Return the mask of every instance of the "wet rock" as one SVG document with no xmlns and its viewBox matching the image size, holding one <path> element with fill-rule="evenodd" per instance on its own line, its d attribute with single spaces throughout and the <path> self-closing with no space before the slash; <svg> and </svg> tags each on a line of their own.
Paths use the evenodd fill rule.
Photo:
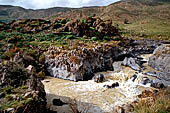
<svg viewBox="0 0 170 113">
<path fill-rule="evenodd" d="M 156 85 L 154 84 L 164 84 L 162 85 L 166 86 L 170 85 L 170 80 L 169 76 L 170 78 L 170 73 L 164 72 L 156 72 L 148 71 L 150 72 L 146 72 L 145 74 L 153 77 L 157 77 L 154 79 L 153 79 L 152 83 L 154 83 L 153 87 L 154 86 Z"/>
<path fill-rule="evenodd" d="M 131 58 L 133 57 L 128 58 L 126 57 L 123 62 L 124 67 L 125 66 L 128 66 L 137 71 L 141 71 L 142 69 L 142 65 L 140 61 L 141 60 L 139 60 L 136 58 Z"/>
<path fill-rule="evenodd" d="M 165 87 L 163 83 L 160 82 L 163 82 L 158 80 L 160 79 L 153 79 L 151 82 L 151 86 L 155 88 L 164 88 Z"/>
<path fill-rule="evenodd" d="M 149 84 L 150 85 L 151 84 L 151 80 L 147 77 L 144 77 L 141 82 L 141 84 L 145 85 Z"/>
<path fill-rule="evenodd" d="M 104 75 L 103 74 L 99 74 L 95 76 L 94 77 L 93 79 L 95 80 L 93 81 L 99 83 L 104 81 Z"/>
<path fill-rule="evenodd" d="M 86 80 L 93 79 L 91 78 L 95 75 L 92 73 L 107 70 L 113 70 L 112 64 L 117 56 L 117 54 L 119 50 L 118 48 L 113 46 L 113 47 L 106 44 L 103 48 L 100 46 L 95 47 L 97 48 L 86 48 L 80 47 L 74 50 L 69 51 L 65 52 L 62 56 L 59 55 L 54 58 L 51 58 L 52 53 L 50 52 L 54 50 L 56 51 L 59 48 L 51 47 L 52 49 L 49 48 L 49 50 L 46 54 L 46 61 L 45 61 L 47 68 L 48 71 L 51 75 L 52 76 L 59 78 L 77 81 L 80 80 Z"/>
<path fill-rule="evenodd" d="M 111 85 L 104 85 L 105 88 L 114 88 L 119 87 L 119 83 L 117 82 L 115 83 L 114 83 Z"/>
<path fill-rule="evenodd" d="M 137 79 L 137 75 L 135 73 L 131 78 L 131 79 L 133 82 Z"/>
</svg>

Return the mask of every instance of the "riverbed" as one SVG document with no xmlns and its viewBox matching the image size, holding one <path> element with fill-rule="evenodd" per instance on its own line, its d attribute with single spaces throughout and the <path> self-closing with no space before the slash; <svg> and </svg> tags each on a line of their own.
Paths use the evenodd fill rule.
<svg viewBox="0 0 170 113">
<path fill-rule="evenodd" d="M 124 105 L 129 104 L 137 100 L 139 95 L 144 91 L 147 90 L 152 91 L 155 89 L 151 87 L 150 88 L 150 83 L 145 85 L 140 82 L 144 79 L 142 78 L 148 77 L 148 76 L 134 70 L 129 67 L 122 66 L 122 70 L 118 72 L 111 71 L 95 73 L 97 74 L 102 73 L 105 77 L 105 81 L 101 83 L 97 83 L 93 81 L 95 80 L 81 81 L 77 82 L 50 77 L 46 77 L 46 79 L 42 81 L 45 87 L 48 108 L 53 111 L 57 111 L 57 113 L 75 113 L 75 109 L 76 109 L 80 112 L 87 113 L 109 113 L 113 112 L 116 107 Z M 145 69 L 143 72 L 150 70 L 154 70 L 148 65 L 147 61 L 152 54 L 145 54 L 140 56 L 147 62 L 144 65 Z M 111 85 L 113 85 L 111 84 L 118 82 L 120 86 L 113 88 L 108 88 L 104 86 Z M 56 99 L 62 102 L 59 103 L 55 103 L 55 99 Z M 137 74 L 137 78 L 134 80 L 133 76 Z"/>
</svg>

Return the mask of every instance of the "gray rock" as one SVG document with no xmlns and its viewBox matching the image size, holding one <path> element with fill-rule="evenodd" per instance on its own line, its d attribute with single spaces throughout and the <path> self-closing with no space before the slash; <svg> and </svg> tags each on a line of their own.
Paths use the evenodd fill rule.
<svg viewBox="0 0 170 113">
<path fill-rule="evenodd" d="M 122 65 L 121 67 L 122 61 L 118 61 L 113 63 L 113 68 L 115 72 L 120 72 L 122 69 Z"/>
<path fill-rule="evenodd" d="M 164 72 L 153 72 L 149 71 L 151 72 L 146 72 L 145 74 L 153 77 L 157 77 L 151 81 L 153 82 L 151 83 L 155 84 L 152 86 L 155 86 L 157 84 L 164 84 L 162 85 L 166 86 L 170 85 L 170 73 Z"/>
<path fill-rule="evenodd" d="M 153 57 L 152 55 L 149 59 L 149 62 L 148 62 L 151 67 L 157 70 L 164 72 L 170 73 L 170 45 L 166 44 L 162 45 L 155 49 L 154 53 L 153 51 Z"/>
<path fill-rule="evenodd" d="M 126 57 L 123 62 L 124 67 L 125 66 L 128 66 L 137 71 L 143 70 L 142 69 L 142 67 L 139 60 L 131 57 L 129 58 Z"/>
<path fill-rule="evenodd" d="M 49 50 L 46 55 L 46 60 L 45 62 L 47 66 L 47 69 L 51 76 L 59 78 L 71 80 L 75 81 L 82 80 L 86 80 L 93 79 L 91 78 L 95 75 L 92 73 L 109 70 L 113 70 L 113 68 L 112 64 L 114 61 L 118 56 L 117 56 L 119 49 L 116 47 L 110 47 L 106 45 L 105 48 L 100 47 L 92 48 L 89 49 L 81 47 L 75 50 L 69 51 L 62 56 L 56 57 L 54 58 L 50 58 L 50 53 L 51 49 L 49 47 Z M 54 49 L 57 50 L 57 49 L 58 48 Z M 76 54 L 77 52 L 78 54 L 78 55 Z M 54 48 L 56 47 L 51 47 Z M 79 54 L 80 53 L 82 54 Z"/>
</svg>

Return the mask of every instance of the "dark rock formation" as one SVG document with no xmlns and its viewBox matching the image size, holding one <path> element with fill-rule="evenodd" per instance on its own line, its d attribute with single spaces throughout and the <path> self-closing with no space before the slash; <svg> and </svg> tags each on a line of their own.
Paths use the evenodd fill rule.
<svg viewBox="0 0 170 113">
<path fill-rule="evenodd" d="M 27 113 L 46 113 L 46 103 L 45 94 L 46 96 L 44 89 L 43 84 L 39 81 L 34 73 L 30 71 L 30 73 L 29 73 L 22 67 L 20 65 L 13 62 L 5 61 L 1 62 L 0 63 L 0 92 L 2 93 L 0 99 L 0 112 L 10 113 L 8 112 L 22 113 L 20 112 Z"/>
<path fill-rule="evenodd" d="M 53 21 L 41 19 L 23 19 L 15 20 L 8 24 L 8 25 L 1 23 L 0 24 L 0 30 L 11 31 L 15 31 L 25 33 L 37 33 L 42 32 L 58 34 L 62 34 L 70 32 L 72 35 L 82 37 L 94 37 L 98 39 L 101 39 L 110 40 L 110 38 L 114 39 L 114 36 L 117 36 L 115 40 L 119 40 L 121 38 L 118 30 L 114 25 L 113 27 L 112 22 L 111 20 L 105 21 L 99 18 L 91 17 L 87 17 L 87 18 L 80 20 L 71 20 L 64 18 L 60 19 L 60 17 Z"/>
<path fill-rule="evenodd" d="M 145 85 L 150 84 L 151 84 L 151 81 L 148 77 L 144 77 L 141 82 L 141 84 Z"/>
</svg>

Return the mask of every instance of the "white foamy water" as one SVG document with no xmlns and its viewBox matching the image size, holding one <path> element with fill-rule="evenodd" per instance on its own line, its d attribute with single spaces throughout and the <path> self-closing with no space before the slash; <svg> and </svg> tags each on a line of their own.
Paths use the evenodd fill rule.
<svg viewBox="0 0 170 113">
<path fill-rule="evenodd" d="M 152 89 L 149 84 L 145 85 L 141 84 L 142 78 L 146 76 L 141 73 L 136 74 L 137 78 L 133 81 L 132 82 L 132 77 L 135 73 L 135 71 L 130 68 L 126 67 L 124 67 L 122 71 L 117 73 L 111 71 L 107 72 L 100 72 L 106 76 L 105 82 L 101 83 L 96 83 L 92 80 L 86 81 L 82 81 L 76 82 L 54 78 L 49 77 L 44 80 L 43 83 L 45 87 L 45 90 L 47 94 L 47 103 L 51 110 L 58 111 L 58 113 L 64 113 L 62 112 L 68 113 L 72 113 L 73 111 L 70 107 L 70 105 L 56 106 L 54 106 L 52 102 L 54 98 L 55 99 L 60 99 L 60 100 L 65 102 L 66 103 L 77 103 L 75 104 L 74 104 L 78 110 L 83 112 L 84 111 L 87 113 L 104 113 L 109 112 L 107 113 L 113 112 L 115 106 L 120 106 L 125 104 L 129 104 L 133 102 L 138 98 L 137 96 L 143 92 L 145 90 L 152 90 Z M 113 88 L 105 88 L 104 85 L 110 85 L 117 82 L 119 83 L 119 87 Z"/>
</svg>

